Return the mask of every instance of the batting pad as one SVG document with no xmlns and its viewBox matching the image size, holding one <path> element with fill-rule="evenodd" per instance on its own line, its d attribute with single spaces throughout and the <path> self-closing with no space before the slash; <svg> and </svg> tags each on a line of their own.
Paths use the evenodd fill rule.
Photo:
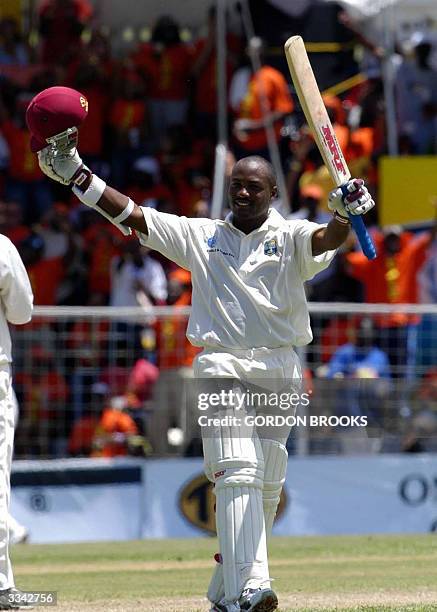
<svg viewBox="0 0 437 612">
<path fill-rule="evenodd" d="M 279 503 L 281 493 L 285 480 L 288 458 L 288 453 L 286 447 L 278 441 L 265 439 L 260 440 L 264 458 L 263 507 L 265 523 L 265 527 L 267 539 L 271 536 L 273 524 Z"/>
<path fill-rule="evenodd" d="M 267 557 L 267 550 L 262 501 L 262 477 L 263 473 L 261 469 L 242 459 L 234 460 L 231 467 L 228 460 L 225 470 L 221 465 L 217 475 L 215 488 L 216 500 L 216 519 L 219 542 L 223 563 L 223 571 L 225 598 L 228 602 L 234 602 L 239 598 L 244 587 L 251 578 L 263 583 L 269 579 Z"/>
<path fill-rule="evenodd" d="M 262 496 L 266 538 L 268 541 L 271 536 L 274 519 L 276 514 L 280 499 L 281 492 L 285 479 L 288 457 L 288 453 L 285 446 L 281 443 L 275 440 L 261 439 L 260 442 L 264 457 L 264 472 L 263 491 Z M 222 564 L 217 563 L 214 570 L 209 586 L 207 594 L 208 600 L 214 603 L 218 602 L 225 596 L 223 568 Z"/>
</svg>

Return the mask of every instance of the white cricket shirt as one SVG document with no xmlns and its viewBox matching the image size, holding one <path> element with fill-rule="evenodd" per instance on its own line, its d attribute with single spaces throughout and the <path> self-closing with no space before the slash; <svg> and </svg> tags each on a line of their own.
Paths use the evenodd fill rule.
<svg viewBox="0 0 437 612">
<path fill-rule="evenodd" d="M 14 324 L 23 324 L 30 321 L 33 308 L 33 295 L 29 279 L 25 268 L 17 249 L 7 237 L 0 233 L 0 295 L 1 299 L 0 316 L 0 364 L 10 363 L 12 361 L 10 332 L 8 326 L 8 322 Z"/>
<path fill-rule="evenodd" d="M 303 346 L 312 340 L 309 316 L 303 283 L 328 266 L 336 251 L 330 251 L 316 257 L 312 255 L 311 237 L 316 230 L 323 226 L 304 220 L 286 220 L 273 208 L 263 225 L 247 235 L 233 226 L 230 214 L 224 221 L 181 217 L 142 207 L 149 234 L 137 233 L 141 243 L 158 251 L 192 273 L 192 310 L 186 335 L 193 345 L 237 349 L 247 349 L 263 347 Z"/>
</svg>

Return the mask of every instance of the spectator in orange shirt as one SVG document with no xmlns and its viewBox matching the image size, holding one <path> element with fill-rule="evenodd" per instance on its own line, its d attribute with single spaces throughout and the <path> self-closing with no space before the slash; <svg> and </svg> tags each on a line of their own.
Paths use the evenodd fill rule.
<svg viewBox="0 0 437 612">
<path fill-rule="evenodd" d="M 186 331 L 188 320 L 188 316 L 175 314 L 171 316 L 159 318 L 156 325 L 157 329 L 158 365 L 161 371 L 175 368 L 186 367 L 191 367 L 194 356 L 199 352 L 198 348 L 191 345 L 186 336 Z M 171 271 L 168 277 L 168 304 L 177 308 L 191 305 L 191 299 L 192 289 L 190 272 L 180 268 Z"/>
<path fill-rule="evenodd" d="M 149 97 L 149 106 L 152 131 L 157 145 L 168 128 L 174 125 L 185 124 L 187 117 L 189 94 L 189 77 L 193 55 L 193 50 L 186 44 L 181 42 L 178 25 L 172 17 L 162 16 L 158 20 L 153 30 L 151 43 L 142 44 L 133 57 L 134 61 L 138 69 L 145 79 L 146 87 Z"/>
<path fill-rule="evenodd" d="M 418 290 L 417 275 L 425 260 L 427 251 L 437 232 L 437 216 L 432 230 L 415 236 L 407 232 L 403 232 L 399 226 L 391 226 L 386 228 L 382 236 L 376 236 L 378 258 L 369 261 L 361 252 L 350 253 L 346 256 L 350 267 L 350 273 L 364 284 L 365 302 L 370 303 L 388 303 L 395 304 L 418 303 Z M 414 333 L 418 322 L 417 318 L 395 312 L 389 315 L 378 315 L 377 320 L 381 345 L 388 353 L 394 377 L 411 374 L 415 358 L 411 348 L 416 344 L 408 339 Z"/>
<path fill-rule="evenodd" d="M 167 452 L 167 432 L 173 427 L 181 428 L 191 438 L 191 430 L 196 420 L 191 412 L 196 401 L 192 395 L 194 391 L 192 363 L 195 356 L 200 349 L 191 345 L 186 336 L 188 315 L 178 314 L 176 310 L 191 304 L 192 285 L 191 284 L 191 273 L 179 267 L 169 273 L 169 290 L 168 303 L 175 308 L 175 314 L 159 318 L 156 327 L 156 331 L 158 350 L 158 364 L 160 371 L 160 376 L 157 382 L 155 395 L 159 409 L 152 416 L 151 429 L 158 431 L 161 438 L 154 443 L 155 452 Z"/>
<path fill-rule="evenodd" d="M 85 415 L 74 424 L 69 438 L 68 449 L 70 454 L 76 456 L 108 457 L 123 456 L 128 454 L 130 437 L 138 435 L 138 429 L 132 418 L 121 410 L 112 407 L 108 394 L 109 388 L 103 383 L 97 383 L 92 386 L 89 407 Z"/>
<path fill-rule="evenodd" d="M 270 66 L 264 64 L 260 39 L 256 39 L 249 49 L 248 53 L 256 53 L 260 49 L 261 68 L 250 78 L 245 96 L 241 101 L 233 127 L 234 141 L 233 149 L 237 158 L 257 154 L 269 158 L 265 126 L 269 123 L 273 126 L 278 144 L 281 139 L 281 129 L 284 124 L 284 118 L 293 112 L 294 106 L 288 87 L 287 82 L 281 72 Z"/>
</svg>

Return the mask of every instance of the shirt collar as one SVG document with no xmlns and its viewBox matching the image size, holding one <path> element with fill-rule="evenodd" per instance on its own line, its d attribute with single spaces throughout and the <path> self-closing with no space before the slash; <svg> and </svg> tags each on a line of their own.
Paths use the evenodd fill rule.
<svg viewBox="0 0 437 612">
<path fill-rule="evenodd" d="M 281 227 L 285 220 L 283 216 L 274 208 L 270 208 L 268 216 L 264 223 L 259 227 L 254 230 L 251 233 L 259 231 L 264 231 L 269 228 L 272 229 L 277 229 Z M 233 225 L 232 221 L 233 213 L 229 212 L 225 218 L 224 222 L 230 225 L 234 230 L 241 231 Z"/>
</svg>

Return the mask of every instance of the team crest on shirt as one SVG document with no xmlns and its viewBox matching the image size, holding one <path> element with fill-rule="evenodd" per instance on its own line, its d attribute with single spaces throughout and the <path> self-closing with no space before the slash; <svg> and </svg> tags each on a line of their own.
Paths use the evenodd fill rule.
<svg viewBox="0 0 437 612">
<path fill-rule="evenodd" d="M 267 240 L 264 244 L 264 254 L 269 256 L 274 255 L 278 252 L 278 249 L 277 240 L 274 238 L 270 240 Z"/>
</svg>

